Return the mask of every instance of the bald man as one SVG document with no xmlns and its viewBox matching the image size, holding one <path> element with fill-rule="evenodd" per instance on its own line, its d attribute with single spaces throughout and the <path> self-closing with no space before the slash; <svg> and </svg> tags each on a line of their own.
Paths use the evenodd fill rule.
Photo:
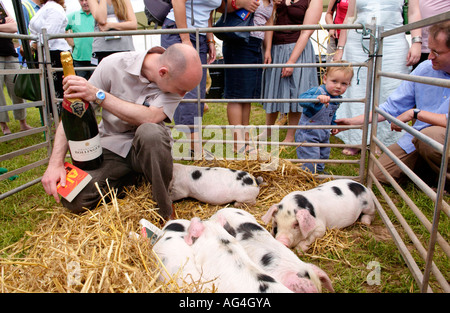
<svg viewBox="0 0 450 313">
<path fill-rule="evenodd" d="M 66 76 L 63 81 L 64 95 L 68 98 L 82 98 L 102 108 L 102 120 L 99 125 L 99 129 L 104 160 L 100 168 L 88 171 L 93 179 L 71 203 L 61 198 L 62 205 L 76 213 L 95 208 L 102 198 L 93 183 L 97 182 L 102 190 L 107 190 L 106 179 L 112 188 L 119 188 L 128 185 L 141 173 L 152 185 L 152 194 L 158 205 L 160 215 L 166 220 L 174 216 L 172 203 L 168 194 L 168 189 L 172 176 L 173 161 L 171 151 L 172 138 L 164 122 L 172 122 L 174 112 L 184 95 L 198 85 L 202 77 L 201 61 L 195 49 L 187 45 L 177 44 L 166 49 L 157 46 L 145 52 L 139 51 L 116 53 L 102 60 L 88 81 L 78 76 Z M 42 179 L 42 183 L 47 194 L 53 195 L 56 201 L 60 201 L 56 188 L 57 183 L 65 184 L 64 157 L 69 149 L 62 125 L 60 124 L 55 135 L 54 146 L 47 169 Z"/>
</svg>

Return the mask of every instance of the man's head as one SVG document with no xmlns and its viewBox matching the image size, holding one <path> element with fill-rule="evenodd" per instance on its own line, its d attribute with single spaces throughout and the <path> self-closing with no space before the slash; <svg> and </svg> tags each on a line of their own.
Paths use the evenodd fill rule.
<svg viewBox="0 0 450 313">
<path fill-rule="evenodd" d="M 90 13 L 90 9 L 89 7 L 88 0 L 79 0 L 79 3 L 83 12 L 88 13 Z"/>
<path fill-rule="evenodd" d="M 183 44 L 174 44 L 169 47 L 160 57 L 156 68 L 153 68 L 153 72 L 146 76 L 156 83 L 161 90 L 165 92 L 175 93 L 183 96 L 188 92 L 196 87 L 200 82 L 202 78 L 202 67 L 199 55 L 195 49 L 191 46 Z"/>
<path fill-rule="evenodd" d="M 429 36 L 428 45 L 430 52 L 428 59 L 432 60 L 433 69 L 438 70 L 442 70 L 450 74 L 450 21 L 440 23 L 436 24 L 430 27 L 429 32 Z"/>
</svg>

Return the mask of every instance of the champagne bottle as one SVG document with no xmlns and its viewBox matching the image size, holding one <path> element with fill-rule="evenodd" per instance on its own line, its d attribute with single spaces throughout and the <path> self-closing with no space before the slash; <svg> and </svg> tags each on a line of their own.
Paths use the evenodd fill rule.
<svg viewBox="0 0 450 313">
<path fill-rule="evenodd" d="M 90 170 L 98 168 L 101 164 L 103 160 L 102 148 L 100 142 L 100 137 L 94 109 L 88 102 L 82 99 L 74 98 L 68 98 L 64 97 L 62 105 L 61 119 L 66 137 L 67 138 L 71 157 L 74 165 L 84 170 Z M 61 52 L 61 59 L 64 76 L 75 75 L 71 53 L 67 52 Z"/>
</svg>

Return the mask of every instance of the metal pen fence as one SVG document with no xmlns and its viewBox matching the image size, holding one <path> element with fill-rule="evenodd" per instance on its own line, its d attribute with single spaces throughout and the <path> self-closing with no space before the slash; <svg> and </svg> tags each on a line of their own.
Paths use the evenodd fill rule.
<svg viewBox="0 0 450 313">
<path fill-rule="evenodd" d="M 368 163 L 368 186 L 373 182 L 402 228 L 406 235 L 405 239 L 399 233 L 380 202 L 376 202 L 378 213 L 387 227 L 421 291 L 422 292 L 433 292 L 430 282 L 430 274 L 434 275 L 435 282 L 433 286 L 437 289 L 436 284 L 443 292 L 450 292 L 448 272 L 445 266 L 450 257 L 450 249 L 449 240 L 438 232 L 440 219 L 450 217 L 450 208 L 447 202 L 443 200 L 444 188 L 446 181 L 449 151 L 449 120 L 447 119 L 445 142 L 441 144 L 416 130 L 407 124 L 402 122 L 391 116 L 379 108 L 380 88 L 381 77 L 387 77 L 420 83 L 434 85 L 449 88 L 450 84 L 449 80 L 385 72 L 381 70 L 383 45 L 383 39 L 396 34 L 405 32 L 413 29 L 435 24 L 450 19 L 450 11 L 385 32 L 379 27 L 378 37 L 379 45 L 379 56 L 375 56 L 374 104 L 372 110 L 374 124 L 372 128 L 370 148 L 371 152 L 378 146 L 383 153 L 387 154 L 393 161 L 419 189 L 433 201 L 434 209 L 432 221 L 427 218 L 422 210 L 407 194 L 398 183 L 381 164 L 375 156 L 371 154 Z M 429 186 L 424 181 L 389 150 L 376 136 L 377 114 L 380 114 L 390 122 L 394 123 L 420 140 L 426 143 L 442 155 L 438 185 L 435 191 Z M 394 203 L 382 184 L 378 181 L 373 172 L 374 166 L 378 167 L 394 189 L 414 214 L 417 219 L 408 222 L 404 216 L 409 212 L 403 212 L 397 207 L 401 205 Z M 422 225 L 429 234 L 428 244 L 413 230 L 416 225 Z M 440 266 L 434 262 L 436 247 L 436 243 L 440 250 L 441 258 L 447 261 L 441 261 Z M 410 240 L 418 255 L 415 258 L 410 246 L 404 243 Z"/>
<path fill-rule="evenodd" d="M 46 114 L 48 105 L 53 106 L 53 112 L 57 112 L 56 103 L 61 100 L 56 98 L 51 74 L 62 69 L 51 67 L 48 40 L 55 38 L 66 38 L 108 36 L 135 36 L 158 35 L 168 33 L 193 33 L 198 37 L 201 33 L 212 32 L 268 30 L 338 29 L 366 29 L 379 37 L 371 36 L 369 47 L 370 58 L 364 63 L 337 64 L 327 63 L 295 64 L 290 67 L 319 67 L 340 66 L 367 67 L 366 97 L 362 99 L 343 99 L 339 102 L 360 102 L 365 104 L 365 119 L 363 125 L 347 126 L 302 126 L 264 125 L 264 129 L 274 131 L 291 128 L 352 128 L 361 129 L 363 133 L 361 144 L 357 145 L 335 144 L 314 144 L 304 143 L 303 146 L 324 146 L 335 148 L 356 147 L 361 149 L 361 157 L 357 160 L 346 160 L 340 159 L 320 160 L 316 159 L 306 160 L 291 159 L 292 162 L 355 164 L 359 166 L 358 176 L 321 175 L 317 178 L 353 178 L 370 186 L 374 185 L 399 223 L 395 223 L 377 197 L 373 195 L 377 210 L 422 292 L 432 292 L 429 281 L 432 272 L 439 291 L 450 292 L 448 273 L 439 271 L 439 267 L 433 260 L 436 242 L 448 260 L 450 253 L 450 249 L 447 238 L 438 232 L 440 217 L 442 211 L 449 215 L 449 206 L 443 199 L 443 195 L 448 155 L 448 131 L 444 145 L 435 142 L 393 117 L 378 109 L 380 77 L 388 77 L 439 85 L 448 88 L 450 84 L 446 81 L 381 71 L 383 38 L 398 33 L 450 19 L 450 13 L 446 12 L 437 16 L 414 23 L 386 32 L 374 21 L 369 25 L 321 25 L 279 26 L 185 29 L 166 30 L 162 29 L 131 31 L 114 31 L 106 33 L 85 33 L 50 35 L 43 31 L 42 38 L 43 45 L 39 45 L 40 65 L 38 70 L 0 71 L 0 74 L 39 73 L 43 97 L 42 101 L 0 107 L 0 111 L 8 111 L 25 107 L 43 107 L 43 126 L 26 132 L 0 137 L 0 143 L 45 131 L 45 141 L 38 146 L 46 146 L 50 155 L 52 138 L 50 125 L 59 123 L 58 115 L 51 118 Z M 391 122 L 395 123 L 421 140 L 428 142 L 443 155 L 439 184 L 436 193 L 412 171 L 392 154 L 376 137 L 376 117 L 369 134 L 369 112 L 375 116 L 380 113 Z M 391 185 L 408 207 L 417 217 L 418 223 L 423 224 L 430 235 L 427 249 L 415 233 L 382 185 L 373 174 L 373 166 L 381 166 L 373 152 L 376 145 L 391 158 L 405 173 L 434 203 L 434 212 L 432 222 L 427 218 L 421 210 L 394 179 L 381 167 L 381 171 L 385 174 Z M 264 139 L 256 142 L 251 140 L 239 141 L 231 139 L 203 139 L 201 131 L 196 142 L 205 145 L 255 144 L 259 147 L 272 146 L 295 146 L 299 143 L 286 143 Z M 303 102 L 299 99 L 205 99 L 197 98 L 198 111 L 202 102 L 215 103 L 228 103 L 232 102 L 249 103 L 280 102 Z M 263 126 L 203 125 L 200 119 L 196 125 L 187 125 L 183 127 L 221 131 L 250 130 Z M 239 64 L 228 65 L 224 64 L 210 64 L 202 66 L 209 69 L 233 67 L 248 68 L 289 67 L 284 64 L 257 65 Z M 48 161 L 48 157 L 38 162 L 0 175 L 0 181 Z M 34 146 L 0 156 L 0 161 L 10 159 L 38 148 Z M 415 256 L 410 252 L 411 245 L 406 243 L 405 235 L 409 237 L 425 265 L 422 272 Z M 14 193 L 22 190 L 40 181 L 40 178 L 13 190 L 0 194 L 0 200 Z M 47 73 L 50 95 L 46 96 L 44 88 L 44 73 Z M 182 145 L 191 143 L 190 139 L 185 138 L 176 141 Z M 19 38 L 24 35 L 10 35 L 0 34 L 0 37 Z M 95 68 L 87 67 L 77 69 L 86 70 Z M 365 143 L 370 137 L 370 147 Z M 28 35 L 32 41 L 38 39 Z M 379 52 L 375 54 L 376 44 Z M 187 102 L 193 100 L 181 100 Z"/>
</svg>

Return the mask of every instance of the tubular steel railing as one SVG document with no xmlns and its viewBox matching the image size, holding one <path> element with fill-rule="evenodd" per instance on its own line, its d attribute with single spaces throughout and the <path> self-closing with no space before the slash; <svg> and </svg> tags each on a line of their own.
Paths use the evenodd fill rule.
<svg viewBox="0 0 450 313">
<path fill-rule="evenodd" d="M 446 180 L 449 152 L 449 118 L 447 121 L 445 141 L 443 145 L 417 131 L 407 124 L 400 121 L 378 108 L 380 95 L 380 83 L 381 77 L 386 77 L 450 88 L 450 80 L 408 75 L 381 71 L 382 58 L 376 56 L 374 92 L 374 104 L 372 109 L 373 121 L 370 148 L 371 152 L 376 146 L 392 160 L 421 191 L 433 201 L 434 205 L 433 220 L 430 222 L 419 206 L 415 204 L 402 188 L 380 163 L 375 156 L 371 153 L 368 164 L 368 186 L 373 182 L 387 203 L 389 208 L 399 222 L 406 235 L 411 241 L 421 260 L 417 261 L 389 218 L 382 206 L 378 204 L 377 209 L 387 227 L 421 291 L 422 292 L 433 292 L 430 283 L 430 275 L 433 274 L 437 285 L 445 292 L 450 292 L 448 271 L 441 272 L 434 260 L 436 243 L 437 243 L 446 262 L 441 260 L 445 265 L 450 257 L 450 246 L 447 239 L 439 233 L 438 228 L 440 219 L 450 217 L 450 208 L 447 202 L 443 201 L 444 188 Z M 377 114 L 380 114 L 390 122 L 394 123 L 420 140 L 426 143 L 442 155 L 438 185 L 435 191 L 429 186 L 388 149 L 381 141 L 376 138 Z M 415 214 L 414 226 L 421 225 L 429 232 L 428 249 L 425 249 L 424 244 L 414 232 L 412 228 L 385 190 L 383 186 L 373 174 L 373 166 L 377 166 L 407 206 Z M 379 47 L 379 55 L 382 55 L 383 39 L 396 34 L 445 21 L 450 19 L 450 11 L 385 32 L 380 26 L 378 35 Z M 425 264 L 422 271 L 418 264 L 419 261 Z M 447 216 L 440 216 L 442 211 Z"/>
</svg>

